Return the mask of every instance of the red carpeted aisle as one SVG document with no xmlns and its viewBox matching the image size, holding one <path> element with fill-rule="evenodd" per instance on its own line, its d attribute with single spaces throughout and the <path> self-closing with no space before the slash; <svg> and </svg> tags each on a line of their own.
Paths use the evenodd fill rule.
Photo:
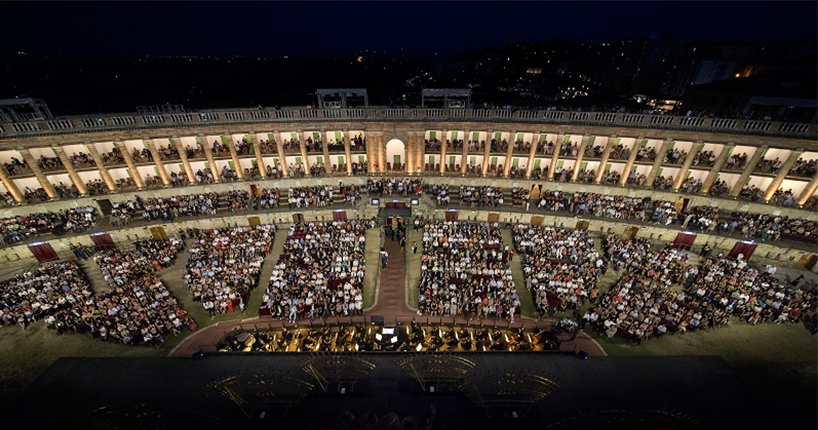
<svg viewBox="0 0 818 430">
<path fill-rule="evenodd" d="M 406 265 L 405 252 L 402 252 L 398 241 L 392 241 L 387 238 L 385 242 L 385 249 L 389 255 L 388 264 L 381 272 L 379 290 L 377 297 L 377 304 L 366 314 L 383 316 L 386 321 L 394 320 L 394 317 L 398 315 L 412 315 L 414 312 L 406 306 L 406 294 L 405 290 L 406 270 Z"/>
</svg>

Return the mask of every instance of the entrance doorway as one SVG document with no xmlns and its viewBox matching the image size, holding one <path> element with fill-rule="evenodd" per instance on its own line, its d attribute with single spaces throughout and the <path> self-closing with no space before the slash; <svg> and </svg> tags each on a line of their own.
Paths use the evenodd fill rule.
<svg viewBox="0 0 818 430">
<path fill-rule="evenodd" d="M 299 224 L 303 224 L 304 223 L 304 219 L 303 214 L 299 213 L 296 213 L 292 215 L 292 219 L 293 223 Z"/>
<path fill-rule="evenodd" d="M 116 249 L 116 246 L 113 241 L 110 235 L 106 233 L 95 233 L 90 236 L 95 246 L 95 250 L 103 250 L 103 251 Z"/>
<path fill-rule="evenodd" d="M 156 227 L 152 227 L 150 228 L 150 232 L 152 236 L 154 239 L 163 241 L 168 239 L 165 231 L 163 227 L 158 226 Z"/>
<path fill-rule="evenodd" d="M 100 199 L 95 201 L 97 202 L 97 203 L 103 216 L 103 217 L 107 217 L 111 214 L 113 207 L 111 201 L 108 199 Z"/>
<path fill-rule="evenodd" d="M 406 154 L 405 145 L 400 139 L 392 139 L 386 143 L 386 171 L 402 171 L 406 170 Z"/>
<path fill-rule="evenodd" d="M 688 251 L 691 249 L 694 242 L 697 236 L 696 233 L 690 232 L 680 232 L 674 240 L 672 246 L 679 249 Z"/>
<path fill-rule="evenodd" d="M 346 211 L 342 210 L 337 210 L 333 211 L 333 221 L 346 221 L 347 219 L 347 215 Z"/>
<path fill-rule="evenodd" d="M 59 258 L 53 248 L 49 243 L 43 242 L 36 242 L 28 245 L 29 249 L 35 257 L 39 263 L 58 260 Z"/>
</svg>

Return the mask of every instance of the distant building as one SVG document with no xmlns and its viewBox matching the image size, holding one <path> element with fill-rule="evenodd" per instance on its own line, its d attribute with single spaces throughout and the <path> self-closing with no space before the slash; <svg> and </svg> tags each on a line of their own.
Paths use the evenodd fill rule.
<svg viewBox="0 0 818 430">
<path fill-rule="evenodd" d="M 12 99 L 0 99 L 0 121 L 5 122 L 12 122 L 35 121 L 47 119 L 51 119 L 53 116 L 46 103 L 42 99 L 28 98 L 16 98 Z"/>
<path fill-rule="evenodd" d="M 682 97 L 689 86 L 700 85 L 734 78 L 738 68 L 757 48 L 743 43 L 718 45 L 695 43 L 690 43 L 683 50 L 679 60 L 675 66 L 671 77 L 664 86 L 662 93 L 672 97 Z"/>
<path fill-rule="evenodd" d="M 818 111 L 817 83 L 813 79 L 797 80 L 781 80 L 774 77 L 757 76 L 746 78 L 739 78 L 688 87 L 683 98 L 683 110 L 688 108 L 698 111 L 709 111 L 717 116 L 734 116 L 746 118 L 806 123 L 815 122 Z"/>
</svg>

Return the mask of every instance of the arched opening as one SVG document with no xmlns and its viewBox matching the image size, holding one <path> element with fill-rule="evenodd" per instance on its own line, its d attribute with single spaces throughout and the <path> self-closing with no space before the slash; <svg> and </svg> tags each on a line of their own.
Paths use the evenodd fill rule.
<svg viewBox="0 0 818 430">
<path fill-rule="evenodd" d="M 400 139 L 392 139 L 386 143 L 386 164 L 385 171 L 405 171 L 406 161 L 407 163 L 405 145 Z"/>
</svg>

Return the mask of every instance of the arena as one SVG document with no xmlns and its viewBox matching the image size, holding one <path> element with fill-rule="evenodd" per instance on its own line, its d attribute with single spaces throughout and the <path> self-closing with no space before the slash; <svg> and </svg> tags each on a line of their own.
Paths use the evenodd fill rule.
<svg viewBox="0 0 818 430">
<path fill-rule="evenodd" d="M 765 427 L 786 421 L 781 411 L 805 420 L 788 402 L 815 403 L 816 263 L 816 125 L 638 114 L 520 110 L 368 109 L 236 109 L 177 114 L 72 117 L 35 122 L 2 124 L 3 270 L 0 344 L 5 396 L 21 408 L 46 400 L 55 408 L 26 415 L 25 422 L 119 425 L 130 417 L 145 427 L 182 421 L 208 428 L 226 424 L 243 427 L 274 419 L 288 427 L 322 428 L 350 411 L 385 413 L 450 427 L 589 428 L 600 423 L 650 422 L 648 428 Z"/>
</svg>

